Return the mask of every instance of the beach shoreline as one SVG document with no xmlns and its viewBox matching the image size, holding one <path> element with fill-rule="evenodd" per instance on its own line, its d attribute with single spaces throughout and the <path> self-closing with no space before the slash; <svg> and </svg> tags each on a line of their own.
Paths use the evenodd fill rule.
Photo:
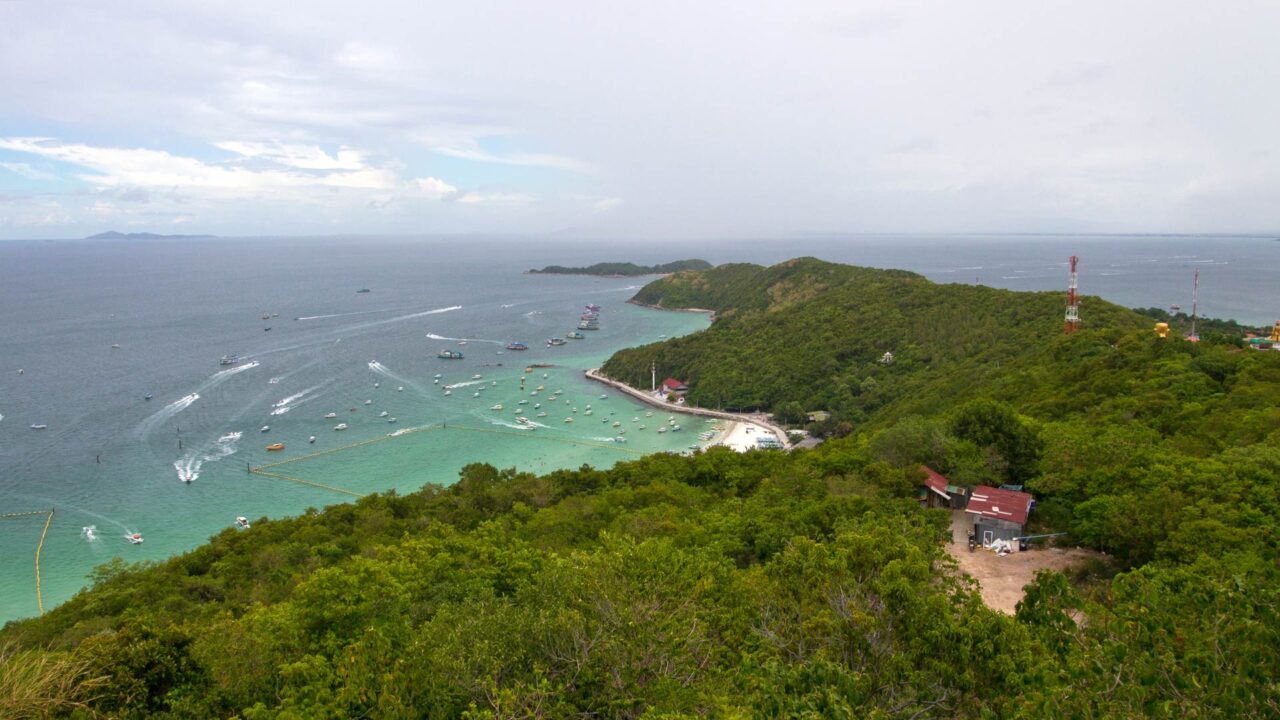
<svg viewBox="0 0 1280 720">
<path fill-rule="evenodd" d="M 761 433 L 771 434 L 782 444 L 783 449 L 790 449 L 791 445 L 784 429 L 759 415 L 725 412 L 690 406 L 668 403 L 649 394 L 606 376 L 597 368 L 591 368 L 583 374 L 589 379 L 610 386 L 646 404 L 674 413 L 715 418 L 729 421 L 730 425 L 726 425 L 724 436 L 714 444 L 730 446 L 741 452 L 756 447 L 755 438 Z"/>
</svg>

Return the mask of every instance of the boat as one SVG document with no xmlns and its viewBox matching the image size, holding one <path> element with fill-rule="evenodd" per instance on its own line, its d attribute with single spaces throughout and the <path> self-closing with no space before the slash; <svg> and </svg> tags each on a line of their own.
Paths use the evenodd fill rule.
<svg viewBox="0 0 1280 720">
<path fill-rule="evenodd" d="M 543 379 L 547 379 L 548 378 L 548 374 L 547 373 L 543 373 L 542 376 Z"/>
<path fill-rule="evenodd" d="M 335 412 L 328 412 L 330 413 L 326 413 L 323 417 L 325 419 L 333 419 L 337 417 L 337 416 Z"/>
<path fill-rule="evenodd" d="M 586 410 L 591 410 L 592 408 L 593 407 L 589 404 L 585 405 L 585 407 Z"/>
<path fill-rule="evenodd" d="M 442 378 L 442 374 L 437 373 L 437 374 L 434 375 L 433 378 L 438 380 L 438 379 Z"/>
<path fill-rule="evenodd" d="M 389 416 L 389 412 L 387 411 L 381 411 L 379 415 L 379 417 L 387 417 Z"/>
<path fill-rule="evenodd" d="M 541 411 L 536 414 L 537 417 L 547 417 L 548 413 L 545 411 Z"/>
<path fill-rule="evenodd" d="M 492 406 L 491 406 L 490 410 L 499 411 L 503 410 L 504 409 L 502 404 L 496 404 Z"/>
<path fill-rule="evenodd" d="M 403 386 L 398 386 L 397 388 L 397 392 L 403 392 L 404 389 Z"/>
<path fill-rule="evenodd" d="M 361 288 L 356 291 L 357 294 L 361 294 L 370 293 L 371 291 L 370 289 L 366 288 Z"/>
<path fill-rule="evenodd" d="M 143 397 L 145 401 L 149 401 L 153 398 L 153 394 L 147 394 Z"/>
<path fill-rule="evenodd" d="M 664 426 L 660 426 L 658 430 L 658 433 L 666 433 L 668 429 Z"/>
<path fill-rule="evenodd" d="M 376 389 L 380 388 L 380 383 L 376 382 L 375 382 L 373 387 Z"/>
<path fill-rule="evenodd" d="M 285 445 L 282 443 L 276 443 L 265 446 L 267 451 L 281 451 L 285 449 Z"/>
<path fill-rule="evenodd" d="M 592 312 L 598 313 L 601 309 L 601 306 L 593 303 L 585 305 L 586 309 Z"/>
<path fill-rule="evenodd" d="M 443 394 L 446 396 L 448 396 L 452 394 L 451 390 L 448 390 L 446 389 Z"/>
<path fill-rule="evenodd" d="M 614 442 L 619 443 L 624 443 L 626 442 L 626 438 L 621 436 L 618 436 L 613 439 Z"/>
<path fill-rule="evenodd" d="M 528 345 L 522 342 L 510 342 L 504 347 L 508 350 L 515 351 L 523 351 L 528 350 Z"/>
<path fill-rule="evenodd" d="M 264 331 L 269 331 L 272 329 L 269 325 L 268 327 L 263 328 Z"/>
<path fill-rule="evenodd" d="M 344 423 L 340 423 L 334 427 L 334 431 L 343 431 L 347 429 L 348 425 Z"/>
<path fill-rule="evenodd" d="M 234 365 L 238 363 L 239 359 L 234 355 L 225 355 L 220 359 L 219 364 L 225 366 Z"/>
<path fill-rule="evenodd" d="M 570 331 L 566 337 L 570 339 L 580 340 L 585 338 L 585 335 L 576 331 Z"/>
<path fill-rule="evenodd" d="M 621 425 L 621 423 L 617 421 L 616 421 L 612 423 L 613 428 L 614 427 L 620 427 Z"/>
<path fill-rule="evenodd" d="M 593 411 L 589 409 L 584 411 L 584 415 L 588 415 L 589 416 L 593 414 Z"/>
<path fill-rule="evenodd" d="M 608 398 L 609 397 L 605 394 L 603 394 L 599 396 L 599 399 L 603 400 L 607 400 Z"/>
<path fill-rule="evenodd" d="M 111 347 L 113 349 L 119 349 L 122 347 L 118 344 L 112 344 Z"/>
<path fill-rule="evenodd" d="M 640 425 L 639 425 L 637 429 L 640 430 L 645 430 L 646 428 L 646 426 L 642 424 Z"/>
<path fill-rule="evenodd" d="M 441 351 L 437 354 L 437 358 L 442 359 L 456 360 L 465 358 L 462 352 L 446 349 Z"/>
<path fill-rule="evenodd" d="M 518 401 L 519 406 L 520 405 L 524 405 L 528 404 L 528 400 L 526 399 L 522 399 Z"/>
<path fill-rule="evenodd" d="M 473 397 L 477 397 L 476 398 L 480 397 L 480 391 L 477 391 L 473 393 Z"/>
<path fill-rule="evenodd" d="M 569 417 L 567 417 L 562 421 L 565 423 L 571 423 L 573 422 L 573 418 Z"/>
<path fill-rule="evenodd" d="M 246 529 L 246 530 L 250 528 L 250 524 L 246 517 L 240 516 L 235 519 L 235 524 L 242 529 Z"/>
<path fill-rule="evenodd" d="M 516 420 L 519 424 L 526 425 L 530 422 L 528 418 L 523 416 L 516 417 Z"/>
<path fill-rule="evenodd" d="M 541 403 L 535 403 L 534 405 L 534 409 L 538 409 L 541 408 Z"/>
<path fill-rule="evenodd" d="M 264 320 L 269 320 L 271 316 L 267 313 L 265 313 L 261 315 L 261 319 Z"/>
<path fill-rule="evenodd" d="M 314 436 L 310 436 L 308 442 L 312 444 L 316 443 L 316 437 Z"/>
<path fill-rule="evenodd" d="M 482 379 L 482 375 L 478 374 L 474 374 L 471 378 L 471 380 L 480 380 Z"/>
<path fill-rule="evenodd" d="M 125 537 L 128 542 L 135 545 L 143 543 L 143 539 L 140 533 L 128 533 Z"/>
<path fill-rule="evenodd" d="M 588 321 L 584 321 L 577 324 L 577 329 L 582 330 L 588 330 L 593 331 L 599 329 L 598 325 L 595 324 Z"/>
<path fill-rule="evenodd" d="M 260 430 L 260 432 L 265 433 L 269 431 L 270 430 L 270 426 L 268 425 L 264 425 Z"/>
<path fill-rule="evenodd" d="M 397 422 L 397 418 L 393 417 L 389 417 L 387 420 L 388 423 L 395 423 Z"/>
<path fill-rule="evenodd" d="M 652 417 L 653 415 L 652 411 L 648 411 L 645 413 L 645 417 Z"/>
<path fill-rule="evenodd" d="M 365 400 L 363 404 L 367 406 L 372 404 L 372 400 L 370 399 Z"/>
<path fill-rule="evenodd" d="M 562 338 L 557 337 L 553 337 L 546 341 L 546 346 L 551 347 L 562 346 L 566 344 L 566 341 Z"/>
<path fill-rule="evenodd" d="M 673 432 L 677 432 L 681 431 L 681 426 L 677 425 L 673 425 L 671 428 L 672 433 Z"/>
<path fill-rule="evenodd" d="M 39 430 L 43 430 L 48 428 L 47 424 L 31 424 L 29 429 Z"/>
<path fill-rule="evenodd" d="M 465 346 L 468 344 L 466 340 L 459 340 L 458 343 L 459 346 Z"/>
</svg>

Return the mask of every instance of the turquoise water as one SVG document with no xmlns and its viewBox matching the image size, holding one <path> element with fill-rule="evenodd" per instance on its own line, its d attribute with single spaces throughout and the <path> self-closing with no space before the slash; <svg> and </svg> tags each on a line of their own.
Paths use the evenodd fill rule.
<svg viewBox="0 0 1280 720">
<path fill-rule="evenodd" d="M 660 435 L 650 409 L 581 377 L 621 347 L 706 328 L 705 315 L 656 311 L 624 304 L 642 280 L 522 275 L 534 254 L 416 243 L 271 240 L 176 244 L 23 244 L 0 247 L 0 326 L 5 332 L 0 351 L 0 513 L 56 509 L 41 555 L 42 591 L 46 610 L 81 589 L 91 568 L 116 556 L 130 560 L 161 559 L 196 546 L 242 517 L 278 517 L 353 499 L 338 492 L 247 472 L 245 467 L 286 460 L 414 428 L 432 428 L 278 467 L 278 473 L 358 493 L 453 482 L 462 466 L 477 461 L 538 472 L 587 464 L 603 466 L 647 452 L 685 450 L 701 427 Z M 0 620 L 37 614 L 33 558 L 45 517 L 0 518 Z M 601 329 L 563 347 L 547 348 L 543 340 L 573 330 L 585 303 L 602 304 Z M 436 359 L 444 347 L 463 351 L 463 361 Z M 235 353 L 245 362 L 224 368 L 218 358 Z M 522 430 L 515 411 L 543 427 Z M 513 340 L 530 344 L 526 352 L 503 350 Z M 141 546 L 125 542 L 126 531 L 144 535 Z M 442 386 L 473 382 L 444 396 Z M 267 452 L 267 443 L 285 443 L 284 452 Z M 81 535 L 86 526 L 96 527 L 96 541 Z M 528 363 L 555 364 L 525 374 Z"/>
</svg>

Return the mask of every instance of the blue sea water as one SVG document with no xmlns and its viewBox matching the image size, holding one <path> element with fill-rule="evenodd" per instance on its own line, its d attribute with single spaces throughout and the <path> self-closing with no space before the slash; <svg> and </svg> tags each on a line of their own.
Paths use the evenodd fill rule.
<svg viewBox="0 0 1280 720">
<path fill-rule="evenodd" d="M 1067 255 L 1081 255 L 1081 291 L 1132 306 L 1190 306 L 1192 268 L 1201 268 L 1200 313 L 1268 325 L 1280 312 L 1280 243 L 1269 238 L 811 236 L 792 240 L 611 244 L 482 237 L 221 239 L 196 241 L 3 242 L 0 254 L 0 514 L 56 508 L 41 554 L 41 591 L 47 610 L 83 587 L 90 569 L 114 557 L 157 560 L 188 550 L 231 525 L 235 517 L 281 517 L 352 498 L 320 485 L 361 493 L 452 482 L 463 465 L 477 461 L 534 471 L 607 464 L 648 452 L 684 450 L 696 433 L 658 435 L 645 407 L 603 390 L 580 375 L 620 348 L 703 329 L 705 315 L 654 311 L 624 303 L 644 280 L 522 274 L 528 267 L 619 260 L 654 262 L 686 257 L 769 263 L 804 254 L 855 264 L 912 269 L 941 282 L 975 282 L 1016 289 L 1064 289 Z M 0 621 L 37 614 L 34 559 L 44 516 L 0 517 Z M 246 466 L 291 459 L 415 428 L 427 430 L 284 465 L 277 471 L 321 486 L 247 473 Z M 560 348 L 545 348 L 543 339 L 567 334 L 588 301 L 604 306 L 600 330 Z M 436 359 L 444 347 L 465 352 L 464 361 Z M 529 343 L 527 353 L 503 350 L 509 340 Z M 125 543 L 125 532 L 143 533 L 143 545 Z M 227 353 L 243 359 L 236 367 L 218 365 Z M 522 431 L 517 414 L 544 426 Z M 533 403 L 542 402 L 549 416 L 537 419 Z M 287 445 L 279 454 L 264 449 L 275 441 Z M 555 364 L 525 374 L 528 363 Z M 445 397 L 441 386 L 467 383 Z M 93 525 L 97 540 L 81 535 Z"/>
</svg>

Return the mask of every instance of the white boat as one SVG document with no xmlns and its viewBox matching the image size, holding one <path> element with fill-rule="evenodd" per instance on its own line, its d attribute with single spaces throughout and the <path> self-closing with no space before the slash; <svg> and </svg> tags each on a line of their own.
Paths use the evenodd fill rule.
<svg viewBox="0 0 1280 720">
<path fill-rule="evenodd" d="M 526 399 L 522 399 L 518 401 L 519 406 L 520 405 L 524 405 L 528 404 L 528 400 Z"/>
<path fill-rule="evenodd" d="M 536 391 L 541 391 L 545 389 L 545 387 L 544 385 L 540 385 L 535 388 Z"/>
<path fill-rule="evenodd" d="M 618 436 L 614 438 L 614 442 L 619 443 L 624 443 L 626 442 L 626 438 L 621 436 Z"/>
<path fill-rule="evenodd" d="M 603 394 L 599 396 L 599 399 L 603 400 L 607 400 L 608 398 L 609 397 L 605 394 Z"/>
<path fill-rule="evenodd" d="M 331 412 L 326 414 L 322 417 L 325 419 L 333 419 L 337 417 L 337 416 L 335 412 Z"/>
<path fill-rule="evenodd" d="M 543 380 L 544 379 L 548 378 L 548 374 L 544 373 L 542 375 Z"/>
<path fill-rule="evenodd" d="M 642 424 L 638 426 L 638 430 L 645 430 L 646 428 L 646 426 Z"/>
<path fill-rule="evenodd" d="M 317 441 L 315 436 L 310 436 L 308 442 L 313 444 Z"/>
<path fill-rule="evenodd" d="M 645 413 L 645 417 L 652 417 L 653 415 L 652 411 L 649 411 Z"/>
<path fill-rule="evenodd" d="M 47 429 L 48 426 L 45 424 L 34 424 L 30 425 L 30 429 L 40 430 Z"/>
<path fill-rule="evenodd" d="M 240 516 L 235 519 L 235 524 L 242 529 L 246 529 L 246 530 L 250 528 L 250 524 L 246 517 Z"/>
<path fill-rule="evenodd" d="M 482 375 L 478 374 L 474 374 L 471 379 L 474 380 L 480 380 L 482 379 Z"/>
<path fill-rule="evenodd" d="M 387 420 L 388 423 L 396 423 L 397 419 L 394 417 L 389 417 Z"/>
<path fill-rule="evenodd" d="M 573 418 L 569 417 L 567 417 L 562 421 L 565 423 L 571 423 L 573 422 Z"/>
<path fill-rule="evenodd" d="M 593 407 L 589 404 L 588 403 L 585 407 L 586 410 L 591 410 L 592 408 Z"/>
<path fill-rule="evenodd" d="M 433 382 L 433 384 L 437 384 L 439 383 L 439 379 L 434 379 Z"/>
<path fill-rule="evenodd" d="M 541 403 L 535 403 L 533 407 L 535 408 L 533 409 L 537 409 L 541 408 Z"/>
<path fill-rule="evenodd" d="M 492 406 L 491 406 L 490 410 L 499 411 L 503 410 L 504 408 L 502 404 L 496 404 Z"/>
<path fill-rule="evenodd" d="M 526 425 L 531 421 L 526 417 L 521 416 L 516 418 L 516 420 L 519 424 Z"/>
<path fill-rule="evenodd" d="M 620 427 L 621 425 L 621 423 L 616 421 L 612 423 L 613 428 L 614 427 Z"/>
<path fill-rule="evenodd" d="M 374 384 L 374 388 L 376 389 L 380 388 L 380 383 L 376 382 Z"/>
<path fill-rule="evenodd" d="M 389 416 L 389 412 L 387 411 L 381 411 L 379 415 L 379 417 L 384 417 L 384 418 Z"/>
<path fill-rule="evenodd" d="M 404 389 L 403 386 L 399 386 L 398 388 L 397 386 L 397 392 L 403 392 Z"/>
<path fill-rule="evenodd" d="M 473 393 L 473 397 L 480 397 L 480 393 L 481 392 L 477 391 Z"/>
<path fill-rule="evenodd" d="M 443 394 L 446 396 L 448 396 L 452 394 L 451 390 L 445 390 Z"/>
<path fill-rule="evenodd" d="M 344 423 L 340 423 L 333 427 L 334 431 L 343 431 L 347 429 L 348 425 Z"/>
<path fill-rule="evenodd" d="M 268 425 L 264 425 L 260 430 L 260 432 L 265 433 L 269 431 L 270 430 L 270 426 Z"/>
<path fill-rule="evenodd" d="M 672 431 L 675 432 L 681 431 L 681 427 L 678 425 L 673 425 L 671 428 Z"/>
<path fill-rule="evenodd" d="M 433 375 L 434 379 L 438 379 L 442 378 L 442 374 L 437 373 L 437 374 Z"/>
<path fill-rule="evenodd" d="M 113 349 L 120 349 L 121 346 L 118 344 L 112 344 L 111 347 Z"/>
<path fill-rule="evenodd" d="M 372 404 L 372 400 L 370 399 L 366 399 L 368 400 L 364 401 L 364 405 L 370 405 Z"/>
<path fill-rule="evenodd" d="M 140 544 L 144 541 L 140 533 L 129 533 L 124 536 L 128 542 L 132 544 Z"/>
<path fill-rule="evenodd" d="M 539 417 L 547 417 L 548 413 L 544 411 L 539 411 L 536 416 Z"/>
<path fill-rule="evenodd" d="M 491 381 L 491 386 L 495 386 L 497 385 L 496 381 Z M 480 376 L 476 376 L 477 378 Z"/>
<path fill-rule="evenodd" d="M 593 411 L 589 409 L 585 411 L 584 410 L 584 415 L 588 415 L 589 416 L 593 414 Z"/>
<path fill-rule="evenodd" d="M 666 433 L 668 429 L 664 426 L 660 427 L 659 426 L 658 433 Z"/>
</svg>

